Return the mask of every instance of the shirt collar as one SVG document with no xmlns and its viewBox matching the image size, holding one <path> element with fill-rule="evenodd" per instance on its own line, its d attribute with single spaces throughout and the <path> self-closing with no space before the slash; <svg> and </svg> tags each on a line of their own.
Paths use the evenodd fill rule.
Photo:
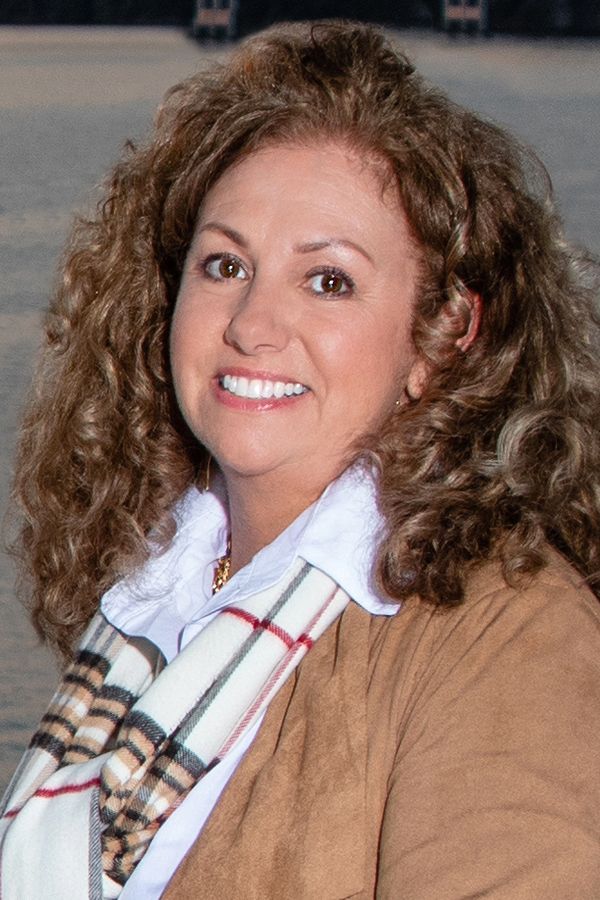
<svg viewBox="0 0 600 900">
<path fill-rule="evenodd" d="M 375 584 L 373 577 L 373 565 L 382 536 L 383 520 L 377 508 L 376 490 L 372 473 L 364 465 L 355 465 L 330 484 L 317 501 L 306 510 L 268 546 L 262 549 L 244 569 L 240 570 L 208 604 L 207 610 L 220 608 L 233 602 L 240 597 L 268 587 L 280 580 L 299 556 L 332 577 L 353 600 L 372 614 L 392 615 L 397 611 L 398 605 L 385 600 Z"/>
<path fill-rule="evenodd" d="M 176 534 L 169 548 L 162 554 L 151 558 L 138 573 L 116 584 L 102 599 L 102 609 L 113 624 L 129 633 L 146 634 L 160 608 L 173 617 L 173 625 L 182 626 L 211 614 L 253 593 L 271 586 L 281 579 L 297 558 L 301 557 L 333 578 L 353 600 L 371 614 L 393 615 L 399 608 L 379 591 L 373 580 L 373 566 L 382 534 L 383 520 L 378 510 L 374 477 L 366 466 L 357 464 L 347 470 L 325 490 L 319 499 L 306 510 L 270 544 L 264 548 L 213 597 L 210 588 L 215 561 L 225 552 L 228 529 L 227 508 L 222 486 L 217 482 L 213 491 L 201 492 L 195 487 L 189 488 L 175 509 Z"/>
</svg>

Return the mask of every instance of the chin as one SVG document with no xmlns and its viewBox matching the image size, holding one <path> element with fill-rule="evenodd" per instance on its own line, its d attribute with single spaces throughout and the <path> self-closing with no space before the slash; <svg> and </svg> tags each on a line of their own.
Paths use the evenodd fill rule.
<svg viewBox="0 0 600 900">
<path fill-rule="evenodd" d="M 278 465 L 259 461 L 248 461 L 244 462 L 236 461 L 220 461 L 217 459 L 218 464 L 226 479 L 230 477 L 233 478 L 263 478 L 280 477 L 283 482 L 284 474 Z"/>
<path fill-rule="evenodd" d="M 211 449 L 212 454 L 225 476 L 256 477 L 263 475 L 269 475 L 279 470 L 286 463 L 280 458 L 276 458 L 269 454 L 265 454 L 265 448 L 243 448 L 239 444 L 228 452 L 222 446 Z"/>
</svg>

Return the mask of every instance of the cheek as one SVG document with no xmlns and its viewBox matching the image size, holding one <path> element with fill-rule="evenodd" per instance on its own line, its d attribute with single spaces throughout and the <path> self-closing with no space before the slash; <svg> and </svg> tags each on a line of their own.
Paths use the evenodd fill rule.
<svg viewBox="0 0 600 900">
<path fill-rule="evenodd" d="M 206 364 L 208 363 L 205 342 L 206 332 L 195 315 L 191 314 L 193 308 L 186 304 L 184 297 L 180 297 L 177 301 L 171 325 L 169 343 L 170 365 L 173 384 L 179 407 L 190 425 L 189 414 L 195 408 L 197 401 L 196 393 Z"/>
<path fill-rule="evenodd" d="M 402 393 L 407 377 L 416 355 L 406 322 L 398 324 L 397 320 L 378 322 L 364 320 L 349 329 L 329 335 L 321 340 L 321 348 L 331 379 L 336 380 L 339 391 L 354 403 L 364 401 L 377 403 L 377 397 L 384 407 Z"/>
<path fill-rule="evenodd" d="M 181 316 L 176 310 L 171 325 L 169 345 L 170 360 L 171 368 L 176 390 L 179 390 L 179 383 L 186 367 L 185 362 L 189 355 L 188 343 L 189 341 L 189 333 L 186 334 L 186 330 Z"/>
<path fill-rule="evenodd" d="M 197 368 L 206 357 L 208 347 L 215 341 L 209 334 L 211 319 L 202 308 L 201 304 L 196 298 L 188 296 L 181 292 L 176 302 L 171 324 L 169 346 L 172 371 L 181 374 L 192 368 Z"/>
</svg>

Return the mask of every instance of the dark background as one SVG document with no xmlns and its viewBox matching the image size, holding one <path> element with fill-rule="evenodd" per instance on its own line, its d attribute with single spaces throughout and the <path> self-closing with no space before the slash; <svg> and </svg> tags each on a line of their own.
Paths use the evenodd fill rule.
<svg viewBox="0 0 600 900">
<path fill-rule="evenodd" d="M 238 16 L 238 35 L 244 35 L 280 20 L 343 17 L 401 27 L 441 27 L 442 13 L 442 0 L 312 0 L 240 0 Z M 178 25 L 189 28 L 194 10 L 194 0 L 172 0 L 168 4 L 161 0 L 0 0 L 0 24 L 25 24 Z M 600 0 L 489 0 L 489 31 L 534 35 L 600 35 Z"/>
</svg>

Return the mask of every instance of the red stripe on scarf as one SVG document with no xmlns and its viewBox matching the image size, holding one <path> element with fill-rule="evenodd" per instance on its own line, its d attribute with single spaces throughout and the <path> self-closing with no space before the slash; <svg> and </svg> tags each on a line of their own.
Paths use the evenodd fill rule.
<svg viewBox="0 0 600 900">
<path fill-rule="evenodd" d="M 49 799 L 60 795 L 78 793 L 86 790 L 92 787 L 100 786 L 100 778 L 96 778 L 83 783 L 74 785 L 66 785 L 62 787 L 54 789 L 47 789 L 41 788 L 32 795 L 35 797 L 40 797 L 45 799 Z M 18 807 L 7 811 L 2 818 L 13 818 L 21 811 L 22 807 Z"/>
<path fill-rule="evenodd" d="M 285 630 L 268 619 L 261 620 L 244 610 L 234 607 L 226 607 L 222 611 L 241 618 L 252 626 L 253 630 L 261 628 L 271 633 L 277 637 L 290 649 L 298 644 L 303 644 L 309 649 L 313 646 L 313 640 L 305 633 L 300 634 L 296 640 Z"/>
<path fill-rule="evenodd" d="M 50 798 L 64 794 L 78 793 L 93 787 L 100 785 L 100 778 L 95 778 L 83 783 L 72 785 L 68 785 L 55 789 L 46 789 L 42 788 L 35 792 L 34 796 L 46 798 Z"/>
</svg>

